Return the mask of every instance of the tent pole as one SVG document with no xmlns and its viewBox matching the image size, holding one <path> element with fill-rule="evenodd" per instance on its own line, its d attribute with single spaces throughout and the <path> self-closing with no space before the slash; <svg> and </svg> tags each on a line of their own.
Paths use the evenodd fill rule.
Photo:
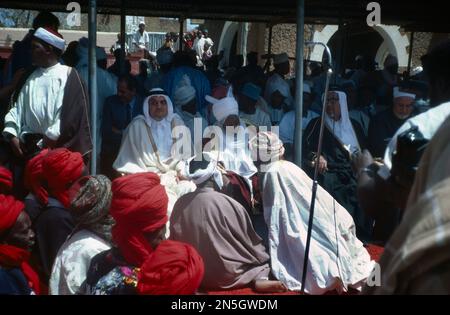
<svg viewBox="0 0 450 315">
<path fill-rule="evenodd" d="M 297 0 L 297 28 L 296 35 L 297 33 L 296 44 L 296 84 L 295 89 L 296 93 L 295 98 L 295 134 L 294 138 L 295 160 L 295 164 L 300 167 L 302 163 L 302 131 L 303 94 L 303 75 L 304 61 L 303 63 L 304 55 L 304 8 L 305 0 Z"/>
<path fill-rule="evenodd" d="M 96 60 L 97 22 L 97 5 L 96 0 L 90 0 L 89 3 L 88 19 L 89 21 L 88 27 L 89 49 L 89 78 L 88 82 L 89 88 L 89 99 L 91 107 L 91 119 L 92 141 L 91 170 L 91 175 L 96 175 L 97 169 L 97 122 L 97 64 Z"/>
</svg>

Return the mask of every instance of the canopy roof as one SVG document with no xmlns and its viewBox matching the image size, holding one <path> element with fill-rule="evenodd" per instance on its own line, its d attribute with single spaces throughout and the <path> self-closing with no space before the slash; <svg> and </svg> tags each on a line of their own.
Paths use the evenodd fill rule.
<svg viewBox="0 0 450 315">
<path fill-rule="evenodd" d="M 278 23 L 296 23 L 296 0 L 161 0 L 97 0 L 98 13 L 119 15 L 123 3 L 126 15 L 177 17 L 239 21 Z M 377 0 L 381 7 L 381 23 L 386 24 L 392 24 L 404 26 L 407 30 L 444 32 L 450 32 L 450 26 L 449 20 L 443 1 L 427 0 Z M 365 9 L 370 1 L 352 0 L 305 0 L 305 23 L 337 24 L 341 21 L 346 22 L 365 22 L 369 12 Z M 66 11 L 66 7 L 69 1 L 65 0 L 1 0 L 0 7 L 8 8 L 59 11 Z M 89 0 L 76 0 L 81 4 L 83 12 L 87 12 Z"/>
</svg>

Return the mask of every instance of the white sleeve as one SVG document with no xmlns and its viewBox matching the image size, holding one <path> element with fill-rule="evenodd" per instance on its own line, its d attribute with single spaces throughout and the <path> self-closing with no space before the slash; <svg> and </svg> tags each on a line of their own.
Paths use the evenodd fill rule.
<svg viewBox="0 0 450 315">
<path fill-rule="evenodd" d="M 21 132 L 21 123 L 22 119 L 21 118 L 22 114 L 23 102 L 23 95 L 21 92 L 18 98 L 18 99 L 14 105 L 5 116 L 4 123 L 5 126 L 3 131 L 5 134 L 5 132 L 13 135 L 18 138 Z"/>
</svg>

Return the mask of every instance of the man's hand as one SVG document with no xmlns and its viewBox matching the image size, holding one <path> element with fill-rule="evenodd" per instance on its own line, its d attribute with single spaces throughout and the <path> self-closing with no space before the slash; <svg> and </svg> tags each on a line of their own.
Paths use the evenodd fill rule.
<svg viewBox="0 0 450 315">
<path fill-rule="evenodd" d="M 319 167 L 318 169 L 320 174 L 324 174 L 328 169 L 327 166 L 327 162 L 325 158 L 321 155 L 319 159 Z"/>
<path fill-rule="evenodd" d="M 20 140 L 16 137 L 12 137 L 10 141 L 10 144 L 13 152 L 16 157 L 22 158 L 24 157 L 23 152 L 21 148 Z"/>
</svg>

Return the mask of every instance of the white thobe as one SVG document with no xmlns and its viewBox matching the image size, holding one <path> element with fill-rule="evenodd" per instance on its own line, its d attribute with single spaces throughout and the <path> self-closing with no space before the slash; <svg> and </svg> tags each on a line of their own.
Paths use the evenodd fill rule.
<svg viewBox="0 0 450 315">
<path fill-rule="evenodd" d="M 256 127 L 267 127 L 267 130 L 269 130 L 271 125 L 272 125 L 270 116 L 265 112 L 258 106 L 257 106 L 254 114 L 247 114 L 241 111 L 239 114 L 239 119 L 247 125 L 252 125 Z"/>
<path fill-rule="evenodd" d="M 59 250 L 53 266 L 49 284 L 49 293 L 52 295 L 65 295 L 86 294 L 83 290 L 82 286 L 86 279 L 90 264 L 92 258 L 98 254 L 111 248 L 110 244 L 95 234 L 87 230 L 80 230 L 64 243 Z"/>
<path fill-rule="evenodd" d="M 17 101 L 5 117 L 5 126 L 4 131 L 22 139 L 24 134 L 31 133 L 36 133 L 44 135 L 53 140 L 57 140 L 60 135 L 60 117 L 64 94 L 65 87 L 69 73 L 69 67 L 57 63 L 56 65 L 48 68 L 39 68 L 34 71 L 27 80 L 20 92 Z"/>
</svg>

